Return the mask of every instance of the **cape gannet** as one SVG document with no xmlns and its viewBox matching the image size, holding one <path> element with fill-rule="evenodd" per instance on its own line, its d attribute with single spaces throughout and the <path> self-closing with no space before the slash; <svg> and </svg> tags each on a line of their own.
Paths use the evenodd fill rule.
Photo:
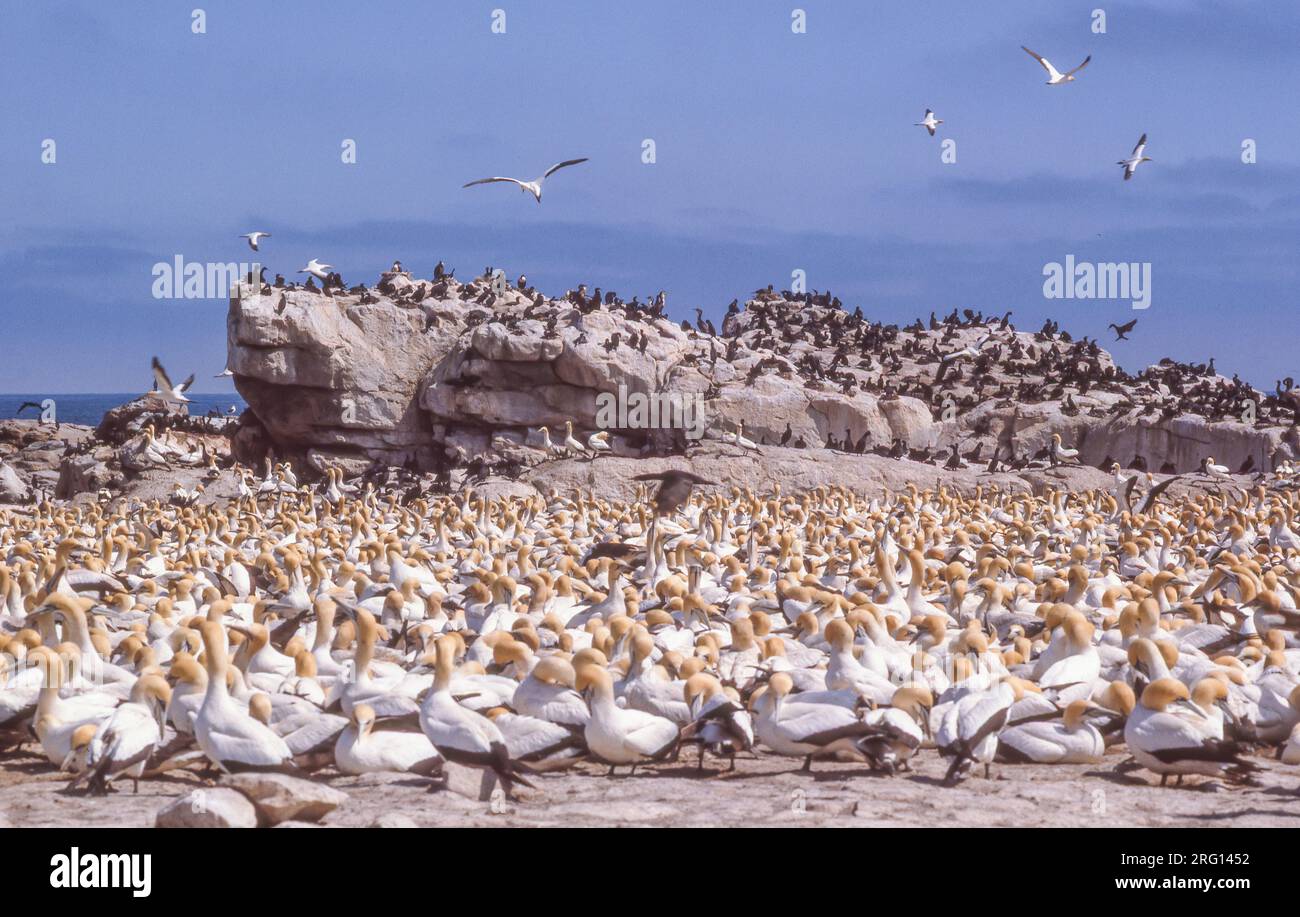
<svg viewBox="0 0 1300 917">
<path fill-rule="evenodd" d="M 323 282 L 327 281 L 329 276 L 329 271 L 333 269 L 333 265 L 322 263 L 313 257 L 304 268 L 298 269 L 297 273 L 307 273 Z"/>
<path fill-rule="evenodd" d="M 932 110 L 927 108 L 924 115 L 923 121 L 914 123 L 914 126 L 922 126 L 926 128 L 930 136 L 934 136 L 938 125 L 944 123 L 943 119 L 938 119 Z"/>
<path fill-rule="evenodd" d="M 1147 141 L 1147 134 L 1143 133 L 1134 148 L 1129 158 L 1116 162 L 1124 168 L 1124 180 L 1128 181 L 1132 178 L 1137 168 L 1142 162 L 1153 161 L 1150 157 L 1145 156 L 1144 152 Z"/>
<path fill-rule="evenodd" d="M 164 368 L 156 356 L 154 356 L 151 364 L 155 382 L 154 394 L 168 404 L 183 404 L 191 401 L 184 394 L 191 387 L 196 377 L 192 374 L 178 386 L 172 383 Z"/>
<path fill-rule="evenodd" d="M 560 162 L 552 166 L 540 177 L 531 181 L 526 181 L 508 177 L 490 177 L 472 181 L 461 187 L 466 188 L 477 185 L 496 182 L 507 182 L 516 184 L 525 192 L 532 194 L 540 204 L 542 193 L 542 186 L 545 180 L 560 169 L 588 161 L 588 158 L 584 157 Z"/>
<path fill-rule="evenodd" d="M 270 232 L 258 231 L 254 231 L 240 236 L 248 241 L 249 247 L 254 251 L 259 251 L 259 243 L 261 239 L 271 237 Z"/>
<path fill-rule="evenodd" d="M 1063 74 L 1058 71 L 1048 60 L 1025 46 L 1021 46 L 1024 51 L 1036 60 L 1046 70 L 1048 77 L 1047 85 L 1062 85 L 1066 83 L 1075 81 L 1074 74 L 1083 69 L 1091 61 L 1091 55 L 1087 56 L 1081 64 Z"/>
</svg>

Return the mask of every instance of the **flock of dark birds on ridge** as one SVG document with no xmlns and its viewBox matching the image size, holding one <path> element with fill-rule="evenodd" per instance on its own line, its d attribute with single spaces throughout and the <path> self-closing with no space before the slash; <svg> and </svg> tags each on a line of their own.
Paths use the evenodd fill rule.
<svg viewBox="0 0 1300 917">
<path fill-rule="evenodd" d="M 696 322 L 681 321 L 682 330 L 709 341 L 711 360 L 734 358 L 742 344 L 774 353 L 748 370 L 749 383 L 767 371 L 801 379 L 808 389 L 836 388 L 847 395 L 863 389 L 880 394 L 882 401 L 908 395 L 927 403 L 936 417 L 950 407 L 960 412 L 992 399 L 1000 407 L 1058 401 L 1067 417 L 1082 411 L 1073 396 L 1106 390 L 1123 396 L 1109 408 L 1089 407 L 1090 416 L 1117 416 L 1136 411 L 1149 420 L 1167 420 L 1181 414 L 1198 414 L 1211 421 L 1240 417 L 1244 402 L 1257 400 L 1253 388 L 1234 374 L 1230 380 L 1217 375 L 1213 359 L 1199 365 L 1166 359 L 1133 375 L 1104 359 L 1097 340 L 1075 338 L 1048 319 L 1027 344 L 1011 322 L 1012 312 L 989 316 L 968 308 L 905 326 L 869 321 L 858 307 L 849 313 L 831 292 L 776 290 L 769 284 L 744 307 L 735 299 L 728 305 L 720 330 L 696 308 Z M 626 346 L 644 354 L 656 321 L 666 318 L 666 292 L 624 300 L 615 293 L 581 284 L 559 300 L 549 300 L 521 275 L 511 285 L 501 270 L 490 267 L 463 287 L 440 260 L 431 279 L 403 288 L 392 281 L 405 272 L 399 260 L 372 290 L 363 283 L 348 288 L 338 272 L 326 272 L 319 287 L 310 274 L 301 286 L 278 274 L 268 283 L 264 267 L 259 278 L 263 295 L 280 291 L 277 311 L 286 307 L 285 292 L 293 290 L 360 296 L 360 304 L 378 302 L 375 291 L 404 306 L 446 297 L 453 284 L 480 309 L 466 316 L 469 327 L 494 319 L 515 327 L 524 319 L 542 320 L 548 337 L 555 337 L 562 312 L 574 308 L 586 315 L 600 308 L 619 312 L 637 328 L 624 340 L 617 332 L 601 343 L 610 353 Z M 1004 430 L 991 454 L 985 454 L 981 443 L 963 453 L 959 444 L 940 450 L 910 447 L 899 438 L 889 443 L 872 443 L 868 432 L 856 438 L 847 430 L 820 443 L 808 443 L 787 425 L 783 435 L 757 438 L 757 444 L 906 458 L 954 469 L 984 464 L 988 471 L 1028 469 L 1055 465 L 1059 457 L 1050 444 L 1035 452 L 1015 452 L 1014 429 Z M 1295 425 L 1300 414 L 1300 394 L 1288 377 L 1254 405 L 1258 425 Z M 146 418 L 159 428 L 212 433 L 216 422 L 224 431 L 234 420 L 210 411 L 206 418 L 165 411 Z M 519 462 L 476 457 L 464 464 L 469 482 L 520 472 Z M 419 487 L 417 468 L 389 468 L 376 464 L 365 478 L 379 484 Z M 532 301 L 524 311 L 502 318 L 488 311 L 507 293 L 521 293 Z M 980 329 L 985 336 L 976 345 L 948 351 L 961 330 Z M 935 367 L 931 378 L 899 376 L 905 360 Z M 448 487 L 455 462 L 450 459 L 435 470 L 434 486 Z M 833 353 L 827 364 L 805 347 L 796 358 L 793 347 L 799 342 Z M 1134 319 L 1122 325 L 1111 323 L 1117 340 L 1126 340 L 1138 322 Z M 1139 454 L 1120 464 L 1141 471 L 1151 470 Z M 89 449 L 91 441 L 67 446 L 69 454 Z M 436 316 L 427 312 L 426 333 L 439 325 Z M 1116 459 L 1108 455 L 1097 467 L 1109 471 Z M 1255 472 L 1251 459 L 1237 473 Z M 671 451 L 686 451 L 690 445 L 682 440 Z M 1161 473 L 1178 471 L 1166 463 Z"/>
</svg>

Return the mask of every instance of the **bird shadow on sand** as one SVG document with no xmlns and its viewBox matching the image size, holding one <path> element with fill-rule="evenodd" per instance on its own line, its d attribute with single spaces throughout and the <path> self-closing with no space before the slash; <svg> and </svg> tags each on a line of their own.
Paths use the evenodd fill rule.
<svg viewBox="0 0 1300 917">
<path fill-rule="evenodd" d="M 1180 819 L 1192 819 L 1210 821 L 1222 821 L 1251 816 L 1261 816 L 1294 818 L 1297 814 L 1293 811 L 1255 808 L 1251 807 L 1237 810 L 1208 813 L 1174 813 L 1172 817 Z"/>
<path fill-rule="evenodd" d="M 33 776 L 51 776 L 51 763 L 44 757 L 33 757 L 24 761 L 4 760 L 5 770 Z M 73 774 L 62 774 L 68 779 L 72 778 Z M 57 771 L 54 776 L 58 776 Z"/>
<path fill-rule="evenodd" d="M 170 784 L 181 790 L 201 788 L 210 785 L 214 786 L 219 784 L 206 782 L 199 774 L 183 768 L 157 773 L 146 773 L 141 779 L 141 783 Z M 113 788 L 112 792 L 117 793 L 122 791 L 122 787 L 131 787 L 131 777 L 119 777 L 116 784 L 110 784 Z M 82 790 L 70 790 L 65 786 L 59 793 L 71 795 L 83 795 Z M 128 789 L 126 795 L 136 795 L 132 790 Z M 73 774 L 67 774 L 68 781 L 72 780 Z"/>
<path fill-rule="evenodd" d="M 1118 784 L 1132 786 L 1152 786 L 1148 781 L 1129 773 L 1115 770 L 1096 770 L 1084 772 L 1085 777 L 1094 777 Z"/>
<path fill-rule="evenodd" d="M 363 782 L 350 782 L 349 778 L 355 779 L 361 776 L 363 780 L 365 775 L 327 774 L 312 778 L 317 781 L 332 786 L 337 783 L 346 790 L 351 788 L 366 789 L 379 789 L 390 786 L 397 786 L 418 789 L 428 789 L 431 785 L 440 788 L 445 786 L 445 779 L 438 777 L 410 776 L 398 779 L 378 780 Z"/>
<path fill-rule="evenodd" d="M 570 775 L 575 777 L 591 779 L 609 779 L 620 780 L 632 778 L 652 777 L 664 774 L 671 774 L 676 769 L 659 769 L 641 765 L 637 771 L 632 772 L 627 765 L 621 765 L 613 774 L 609 773 L 609 766 L 592 761 L 599 766 L 599 770 L 588 769 L 571 771 Z"/>
<path fill-rule="evenodd" d="M 715 779 L 721 781 L 745 781 L 757 778 L 771 778 L 786 772 L 760 771 L 749 771 L 741 770 L 729 771 L 725 768 L 713 768 L 707 765 L 701 772 L 692 764 L 688 769 L 689 773 L 683 771 L 681 775 L 701 779 Z M 659 773 L 666 773 L 664 770 Z"/>
<path fill-rule="evenodd" d="M 625 770 L 620 770 L 612 775 L 612 779 L 661 777 L 666 778 L 675 777 L 691 779 L 705 779 L 719 776 L 721 771 L 706 766 L 704 770 L 700 771 L 695 763 L 671 764 L 637 769 L 636 773 L 630 773 Z M 607 770 L 591 776 L 608 777 Z"/>
<path fill-rule="evenodd" d="M 950 789 L 963 785 L 971 781 L 996 782 L 999 778 L 996 772 L 991 778 L 984 778 L 982 774 L 976 775 L 968 775 L 956 783 L 950 783 L 943 777 L 918 774 L 907 776 L 908 781 L 934 787 Z"/>
<path fill-rule="evenodd" d="M 811 777 L 818 782 L 824 782 L 845 779 L 869 778 L 876 779 L 888 779 L 891 775 L 865 767 L 857 767 L 852 769 L 838 770 L 811 771 Z"/>
</svg>

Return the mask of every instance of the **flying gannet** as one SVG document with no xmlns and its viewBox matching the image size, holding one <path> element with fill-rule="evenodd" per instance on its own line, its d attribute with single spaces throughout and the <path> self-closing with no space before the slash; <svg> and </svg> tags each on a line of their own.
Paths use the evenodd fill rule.
<svg viewBox="0 0 1300 917">
<path fill-rule="evenodd" d="M 588 157 L 584 157 L 560 162 L 552 166 L 540 177 L 531 181 L 525 181 L 509 177 L 490 177 L 472 181 L 461 187 L 466 188 L 476 185 L 497 182 L 509 182 L 518 185 L 523 191 L 532 193 L 538 203 L 541 201 L 543 181 L 560 169 L 587 161 Z"/>
<path fill-rule="evenodd" d="M 1124 167 L 1124 181 L 1131 179 L 1136 169 L 1142 162 L 1153 161 L 1150 157 L 1145 157 L 1144 152 L 1147 141 L 1147 134 L 1143 133 L 1133 150 L 1132 154 L 1128 159 L 1119 161 L 1116 163 Z"/>
<path fill-rule="evenodd" d="M 182 404 L 191 401 L 184 394 L 194 382 L 195 377 L 193 373 L 177 387 L 173 385 L 164 368 L 156 356 L 152 360 L 152 366 L 155 382 L 154 392 L 165 402 L 169 404 Z"/>
<path fill-rule="evenodd" d="M 931 136 L 935 136 L 937 125 L 944 123 L 943 119 L 937 119 L 933 111 L 927 108 L 922 122 L 916 122 L 913 126 L 922 126 L 926 128 Z"/>
<path fill-rule="evenodd" d="M 1046 85 L 1062 85 L 1066 83 L 1075 81 L 1074 74 L 1083 69 L 1091 61 L 1091 55 L 1087 56 L 1081 64 L 1062 75 L 1047 59 L 1024 46 L 1021 46 L 1023 50 L 1039 62 L 1046 71 L 1049 78 Z"/>
<path fill-rule="evenodd" d="M 328 271 L 333 268 L 333 265 L 321 263 L 312 258 L 305 267 L 298 270 L 297 273 L 308 273 L 325 283 L 328 278 Z"/>
</svg>

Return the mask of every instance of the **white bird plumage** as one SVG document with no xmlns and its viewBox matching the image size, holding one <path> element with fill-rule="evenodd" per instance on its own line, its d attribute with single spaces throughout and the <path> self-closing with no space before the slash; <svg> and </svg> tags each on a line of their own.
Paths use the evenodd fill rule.
<svg viewBox="0 0 1300 917">
<path fill-rule="evenodd" d="M 934 112 L 931 109 L 927 108 L 922 122 L 916 122 L 913 126 L 922 126 L 926 128 L 930 136 L 934 136 L 938 125 L 944 123 L 943 119 L 937 119 Z"/>
<path fill-rule="evenodd" d="M 297 271 L 297 273 L 307 273 L 315 277 L 323 282 L 327 280 L 329 270 L 333 269 L 333 265 L 320 262 L 314 258 L 309 261 L 307 265 Z"/>
<path fill-rule="evenodd" d="M 184 395 L 193 383 L 195 378 L 193 373 L 179 385 L 173 385 L 164 368 L 156 356 L 154 356 L 151 364 L 155 382 L 155 392 L 165 403 L 178 405 L 191 401 Z"/>
<path fill-rule="evenodd" d="M 1091 61 L 1091 55 L 1087 56 L 1082 63 L 1065 73 L 1059 72 L 1047 59 L 1026 47 L 1021 46 L 1024 51 L 1040 63 L 1046 71 L 1048 75 L 1047 85 L 1062 85 L 1066 83 L 1075 81 L 1074 74 L 1083 69 Z"/>
<path fill-rule="evenodd" d="M 542 187 L 545 180 L 560 169 L 588 161 L 588 157 L 582 157 L 559 162 L 547 169 L 543 175 L 530 181 L 522 180 L 510 177 L 497 176 L 480 179 L 469 182 L 461 187 L 466 188 L 486 183 L 503 182 L 514 183 L 520 187 L 522 191 L 533 194 L 537 202 L 540 203 L 542 194 Z"/>
<path fill-rule="evenodd" d="M 1147 134 L 1143 133 L 1134 148 L 1129 158 L 1116 162 L 1124 168 L 1124 180 L 1126 181 L 1132 178 L 1137 168 L 1142 162 L 1153 161 L 1150 157 L 1145 156 L 1145 147 L 1147 143 Z"/>
</svg>

